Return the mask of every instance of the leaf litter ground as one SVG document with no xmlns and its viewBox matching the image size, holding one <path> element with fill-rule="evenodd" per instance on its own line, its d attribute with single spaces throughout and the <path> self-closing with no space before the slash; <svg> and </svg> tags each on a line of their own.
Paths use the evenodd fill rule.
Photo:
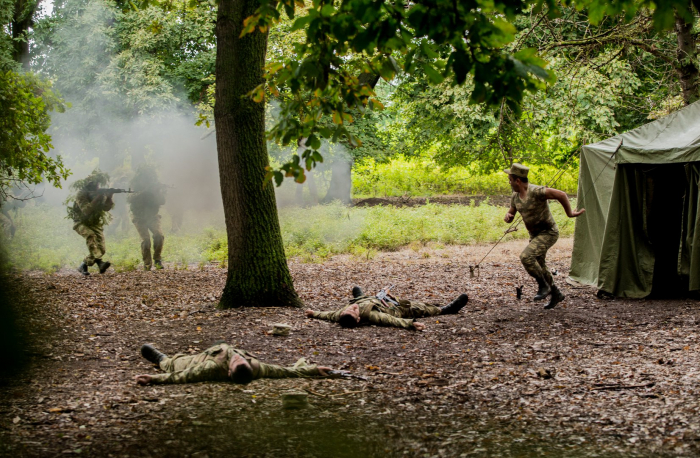
<svg viewBox="0 0 700 458">
<path fill-rule="evenodd" d="M 442 250 L 412 249 L 380 254 L 370 260 L 339 256 L 321 264 L 290 263 L 297 290 L 310 309 L 331 310 L 346 302 L 354 284 L 371 293 L 392 282 L 398 296 L 444 304 L 466 291 L 471 299 L 461 314 L 423 319 L 428 329 L 423 332 L 371 327 L 346 330 L 327 322 L 307 319 L 301 310 L 261 308 L 220 311 L 213 306 L 225 283 L 226 271 L 218 269 L 115 273 L 85 278 L 70 270 L 51 275 L 28 273 L 16 278 L 28 291 L 21 301 L 21 322 L 30 331 L 29 367 L 0 386 L 0 454 L 7 456 L 348 456 L 696 456 L 700 451 L 698 309 L 692 300 L 598 300 L 591 288 L 575 288 L 566 284 L 572 241 L 563 239 L 550 252 L 550 263 L 568 300 L 550 312 L 530 299 L 536 290 L 517 260 L 525 241 L 500 244 L 486 260 L 477 278 L 470 278 L 469 266 L 481 259 L 491 246 L 451 247 Z M 366 376 L 369 380 L 261 380 L 246 386 L 211 383 L 174 386 L 138 387 L 132 376 L 158 371 L 138 354 L 141 344 L 150 341 L 167 353 L 197 352 L 222 339 L 254 353 L 267 362 L 292 365 L 299 357 Z M 291 391 L 306 391 L 311 406 L 301 410 L 283 410 L 280 396 Z M 275 337 L 267 332 L 279 321 L 294 326 L 289 337 Z M 516 300 L 515 287 L 525 283 L 523 300 Z"/>
</svg>

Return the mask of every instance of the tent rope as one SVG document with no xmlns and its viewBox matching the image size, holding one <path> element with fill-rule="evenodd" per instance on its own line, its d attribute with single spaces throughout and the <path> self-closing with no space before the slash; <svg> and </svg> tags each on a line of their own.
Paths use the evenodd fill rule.
<svg viewBox="0 0 700 458">
<path fill-rule="evenodd" d="M 472 266 L 469 266 L 471 278 L 478 276 L 480 265 L 503 239 L 509 233 L 517 231 L 519 225 L 522 221 L 521 215 L 519 213 L 515 219 L 498 240 L 491 248 L 481 259 L 478 263 Z M 577 146 L 570 152 L 562 167 L 554 175 L 546 185 L 546 187 L 551 187 L 558 182 L 565 172 L 570 160 L 574 157 L 574 153 L 580 151 L 582 147 Z M 617 152 L 622 144 L 620 144 L 606 164 L 603 170 L 606 168 L 610 160 Z M 599 174 L 593 184 L 597 181 L 601 174 Z"/>
</svg>

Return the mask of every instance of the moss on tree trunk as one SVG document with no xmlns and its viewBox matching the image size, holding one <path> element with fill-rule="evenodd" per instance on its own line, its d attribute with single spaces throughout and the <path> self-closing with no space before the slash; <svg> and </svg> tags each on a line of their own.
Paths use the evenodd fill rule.
<svg viewBox="0 0 700 458">
<path fill-rule="evenodd" d="M 285 256 L 272 184 L 264 184 L 265 167 L 269 165 L 265 139 L 264 104 L 255 102 L 246 94 L 263 82 L 263 69 L 267 46 L 267 34 L 258 30 L 240 38 L 244 19 L 252 15 L 259 3 L 254 0 L 220 0 L 216 30 L 217 39 L 215 117 L 220 178 L 228 240 L 228 276 L 220 303 L 221 308 L 248 306 L 302 306 L 294 289 Z"/>
</svg>

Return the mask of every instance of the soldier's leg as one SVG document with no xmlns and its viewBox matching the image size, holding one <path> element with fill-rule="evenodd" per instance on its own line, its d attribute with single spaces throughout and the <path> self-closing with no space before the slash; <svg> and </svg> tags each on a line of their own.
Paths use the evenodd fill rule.
<svg viewBox="0 0 700 458">
<path fill-rule="evenodd" d="M 536 238 L 538 239 L 537 243 L 541 245 L 539 251 L 542 253 L 536 259 L 542 270 L 544 280 L 551 286 L 554 283 L 552 275 L 546 264 L 546 256 L 548 249 L 552 247 L 557 241 L 559 236 L 558 232 L 548 232 L 539 234 Z"/>
<path fill-rule="evenodd" d="M 534 298 L 536 300 L 541 300 L 545 298 L 550 294 L 552 281 L 551 273 L 542 267 L 548 249 L 555 243 L 558 238 L 558 233 L 551 231 L 544 231 L 532 238 L 527 246 L 520 256 L 521 261 L 526 270 L 538 282 L 538 291 Z"/>
<path fill-rule="evenodd" d="M 141 251 L 145 269 L 149 271 L 152 265 L 151 250 L 151 245 L 150 234 L 148 229 L 148 225 L 143 221 L 139 219 L 133 219 L 132 221 L 134 224 L 141 239 Z"/>
<path fill-rule="evenodd" d="M 153 235 L 153 259 L 157 264 L 162 260 L 161 256 L 164 243 L 164 234 L 161 228 L 161 215 L 155 215 L 149 222 L 149 228 Z"/>
<path fill-rule="evenodd" d="M 94 265 L 96 259 L 100 259 L 103 253 L 98 247 L 97 236 L 94 229 L 82 224 L 76 224 L 73 229 L 84 238 L 89 252 L 89 255 L 84 258 L 83 262 L 88 266 Z"/>
<path fill-rule="evenodd" d="M 401 300 L 400 303 L 402 314 L 402 318 L 419 318 L 431 316 L 440 315 L 441 311 L 440 307 L 434 305 L 416 301 Z"/>
<path fill-rule="evenodd" d="M 93 228 L 95 235 L 95 245 L 94 250 L 95 250 L 93 254 L 96 259 L 102 259 L 106 252 L 106 242 L 104 234 L 102 227 Z"/>
</svg>

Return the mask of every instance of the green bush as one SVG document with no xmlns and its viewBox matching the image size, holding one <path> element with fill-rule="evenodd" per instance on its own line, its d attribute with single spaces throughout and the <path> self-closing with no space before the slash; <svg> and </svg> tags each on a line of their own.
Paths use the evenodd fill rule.
<svg viewBox="0 0 700 458">
<path fill-rule="evenodd" d="M 425 196 L 444 194 L 488 195 L 507 195 L 511 193 L 507 178 L 501 171 L 485 175 L 477 172 L 476 168 L 461 167 L 443 168 L 429 159 L 407 158 L 400 155 L 385 163 L 378 163 L 372 158 L 364 158 L 355 163 L 353 170 L 353 196 L 357 198 L 384 196 L 401 196 L 407 194 Z M 552 186 L 571 194 L 576 194 L 578 178 L 578 167 L 569 166 L 556 182 L 552 181 L 555 176 L 559 176 L 559 169 L 552 166 L 531 166 L 530 179 L 532 183 Z"/>
</svg>

